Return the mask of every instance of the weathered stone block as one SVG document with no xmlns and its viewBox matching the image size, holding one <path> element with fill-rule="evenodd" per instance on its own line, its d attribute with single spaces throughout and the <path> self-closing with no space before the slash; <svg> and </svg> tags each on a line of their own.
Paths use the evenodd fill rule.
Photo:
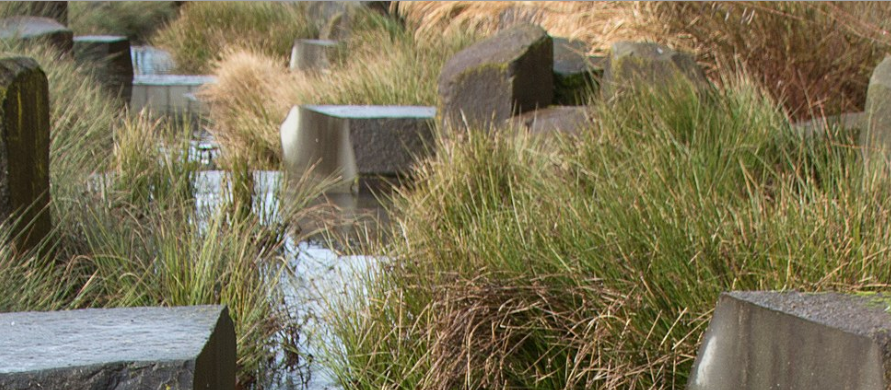
<svg viewBox="0 0 891 390">
<path fill-rule="evenodd" d="M 205 84 L 217 82 L 214 76 L 189 75 L 141 75 L 135 77 L 131 102 L 131 107 L 136 111 L 148 107 L 156 114 L 178 117 L 183 115 L 198 116 L 205 114 L 205 107 L 189 97 Z"/>
<path fill-rule="evenodd" d="M 466 122 L 469 126 L 487 129 L 494 124 L 500 124 L 512 115 L 548 106 L 553 98 L 553 49 L 551 39 L 544 30 L 537 26 L 526 24 L 521 24 L 500 32 L 459 52 L 445 64 L 440 75 L 438 88 L 442 101 L 442 115 L 446 125 L 459 128 Z"/>
<path fill-rule="evenodd" d="M 74 58 L 80 64 L 85 64 L 91 68 L 99 81 L 115 96 L 128 103 L 131 97 L 134 74 L 130 48 L 130 40 L 124 36 L 79 36 L 74 38 Z"/>
<path fill-rule="evenodd" d="M 0 39 L 19 39 L 26 43 L 40 41 L 44 41 L 48 42 L 58 49 L 62 54 L 71 54 L 73 47 L 73 31 L 53 19 L 43 17 L 23 16 L 16 16 L 0 20 Z"/>
<path fill-rule="evenodd" d="M 290 70 L 311 71 L 319 71 L 329 68 L 330 64 L 330 60 L 334 58 L 338 49 L 337 42 L 328 40 L 297 39 L 293 45 L 289 65 Z"/>
<path fill-rule="evenodd" d="M 600 89 L 603 98 L 607 100 L 612 98 L 621 90 L 643 86 L 653 88 L 673 87 L 680 82 L 688 82 L 698 88 L 706 88 L 709 84 L 703 71 L 695 61 L 692 55 L 682 52 L 654 43 L 628 42 L 618 42 L 612 46 Z"/>
<path fill-rule="evenodd" d="M 398 176 L 408 173 L 417 156 L 424 156 L 434 145 L 434 134 L 431 124 L 436 112 L 434 107 L 400 106 L 302 106 L 293 108 L 281 128 L 283 155 L 286 169 L 290 175 L 299 177 L 303 172 L 311 168 L 316 175 L 340 175 L 343 181 L 351 186 L 359 176 Z"/>
<path fill-rule="evenodd" d="M 12 222 L 14 241 L 24 249 L 33 247 L 50 232 L 52 223 L 48 208 L 50 203 L 49 182 L 50 113 L 47 78 L 34 59 L 22 57 L 0 59 L 0 221 Z"/>
<path fill-rule="evenodd" d="M 232 390 L 235 386 L 236 358 L 236 343 L 234 327 L 226 306 L 192 306 L 191 307 L 94 309 L 52 312 L 29 312 L 0 314 L 0 381 L 0 388 L 9 390 L 42 389 L 209 389 Z"/>
<path fill-rule="evenodd" d="M 867 159 L 876 163 L 883 163 L 886 167 L 891 161 L 891 57 L 886 57 L 874 70 L 868 86 L 865 116 L 866 124 L 860 133 L 860 143 Z M 883 159 L 873 159 L 873 155 L 883 156 Z"/>
<path fill-rule="evenodd" d="M 577 105 L 586 104 L 589 96 L 597 91 L 604 69 L 605 58 L 588 56 L 587 54 L 590 50 L 590 46 L 580 41 L 571 41 L 564 38 L 553 38 L 554 54 L 553 72 L 554 76 L 554 104 L 563 105 Z"/>
<path fill-rule="evenodd" d="M 832 389 L 881 390 L 889 388 L 888 379 L 891 369 L 891 296 L 876 295 L 862 296 L 831 293 L 808 294 L 792 292 L 733 292 L 721 295 L 712 320 L 704 337 L 688 383 L 688 389 L 729 390 L 795 389 L 808 390 Z"/>
<path fill-rule="evenodd" d="M 531 134 L 542 135 L 554 133 L 561 133 L 575 135 L 582 131 L 591 124 L 587 108 L 583 106 L 554 106 L 533 111 L 514 117 L 509 120 L 528 130 Z"/>
</svg>

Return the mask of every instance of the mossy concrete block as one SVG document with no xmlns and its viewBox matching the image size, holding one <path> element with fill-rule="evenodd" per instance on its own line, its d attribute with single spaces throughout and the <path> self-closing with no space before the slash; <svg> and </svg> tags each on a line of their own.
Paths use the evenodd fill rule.
<svg viewBox="0 0 891 390">
<path fill-rule="evenodd" d="M 0 388 L 10 390 L 41 389 L 104 389 L 127 390 L 131 389 L 234 390 L 236 369 L 236 341 L 233 323 L 225 306 L 190 306 L 76 310 L 70 311 L 7 313 L 0 316 Z"/>
<path fill-rule="evenodd" d="M 442 117 L 447 127 L 463 128 L 465 123 L 472 128 L 488 129 L 493 124 L 500 124 L 513 115 L 550 105 L 554 96 L 553 67 L 553 51 L 552 40 L 541 27 L 528 24 L 520 24 L 502 31 L 457 53 L 443 67 L 439 80 L 438 87 L 442 108 Z"/>
<path fill-rule="evenodd" d="M 432 125 L 436 112 L 435 107 L 407 106 L 318 106 L 308 105 L 293 108 L 281 128 L 283 158 L 288 174 L 297 178 L 311 168 L 316 175 L 339 175 L 344 183 L 343 189 L 350 188 L 360 178 L 389 177 L 394 178 L 407 174 L 418 157 L 426 156 L 434 145 L 434 133 Z"/>
<path fill-rule="evenodd" d="M 297 39 L 292 48 L 289 67 L 292 71 L 297 70 L 307 72 L 312 72 L 321 71 L 329 68 L 331 60 L 336 57 L 338 46 L 336 41 L 326 40 L 304 39 Z"/>
<path fill-rule="evenodd" d="M 606 59 L 602 57 L 588 56 L 591 47 L 584 42 L 571 40 L 563 38 L 552 38 L 554 49 L 554 62 L 553 66 L 554 80 L 554 104 L 572 106 L 586 104 L 589 96 L 597 92 L 604 70 Z"/>
<path fill-rule="evenodd" d="M 705 88 L 710 85 L 702 69 L 696 62 L 691 54 L 679 51 L 654 43 L 630 42 L 618 42 L 612 46 L 600 88 L 602 97 L 606 100 L 612 99 L 616 94 L 623 90 L 640 87 L 659 88 L 667 88 L 674 87 L 680 83 L 688 82 L 697 88 Z"/>
<path fill-rule="evenodd" d="M 874 70 L 868 86 L 865 116 L 866 124 L 860 135 L 860 142 L 866 156 L 871 160 L 871 156 L 876 153 L 885 157 L 881 161 L 887 165 L 891 159 L 891 57 L 886 57 Z"/>
<path fill-rule="evenodd" d="M 48 208 L 50 203 L 49 182 L 50 152 L 50 112 L 47 77 L 35 60 L 26 57 L 0 58 L 0 145 L 0 221 L 13 222 L 13 235 L 18 245 L 25 249 L 33 247 L 50 232 L 52 224 Z"/>
<path fill-rule="evenodd" d="M 827 389 L 884 390 L 890 386 L 891 369 L 891 296 L 875 295 L 849 295 L 833 293 L 810 294 L 793 292 L 734 292 L 721 295 L 709 327 L 704 336 L 687 387 L 691 390 L 760 390 L 764 389 L 815 390 Z"/>
<path fill-rule="evenodd" d="M 32 42 L 45 41 L 51 44 L 63 54 L 70 54 L 73 49 L 73 32 L 69 29 L 55 20 L 50 18 L 29 16 L 16 16 L 0 20 L 0 39 L 17 39 L 21 40 L 27 44 Z"/>
<path fill-rule="evenodd" d="M 79 36 L 74 38 L 74 58 L 80 64 L 92 69 L 94 74 L 98 79 L 112 94 L 125 102 L 129 102 L 132 92 L 134 73 L 130 41 L 126 36 Z"/>
<path fill-rule="evenodd" d="M 584 106 L 552 106 L 550 107 L 529 112 L 523 114 L 512 118 L 509 121 L 524 128 L 532 134 L 537 135 L 544 135 L 558 133 L 573 135 L 577 135 L 591 125 L 592 121 L 589 115 L 588 108 Z"/>
</svg>

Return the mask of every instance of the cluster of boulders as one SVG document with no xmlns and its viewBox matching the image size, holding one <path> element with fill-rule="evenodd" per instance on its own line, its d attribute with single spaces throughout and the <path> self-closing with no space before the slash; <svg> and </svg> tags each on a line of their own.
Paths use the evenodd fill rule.
<svg viewBox="0 0 891 390">
<path fill-rule="evenodd" d="M 587 56 L 590 48 L 584 43 L 560 38 L 553 38 L 541 27 L 529 24 L 519 24 L 500 32 L 459 52 L 446 63 L 439 78 L 443 125 L 452 128 L 473 128 L 488 129 L 518 122 L 535 132 L 561 131 L 573 132 L 585 125 L 586 112 L 582 105 L 595 98 L 610 99 L 624 88 L 642 82 L 657 86 L 671 84 L 682 78 L 696 85 L 709 85 L 704 73 L 691 55 L 654 43 L 621 42 L 614 44 L 608 57 Z"/>
</svg>

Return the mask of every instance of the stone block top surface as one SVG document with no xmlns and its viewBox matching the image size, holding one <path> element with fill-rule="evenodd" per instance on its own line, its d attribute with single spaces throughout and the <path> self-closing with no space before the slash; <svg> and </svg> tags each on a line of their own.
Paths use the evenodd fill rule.
<svg viewBox="0 0 891 390">
<path fill-rule="evenodd" d="M 356 105 L 305 105 L 304 108 L 330 116 L 347 119 L 377 119 L 400 118 L 434 119 L 436 113 L 436 108 L 428 106 L 378 106 Z"/>
<path fill-rule="evenodd" d="M 75 36 L 73 39 L 74 42 L 79 42 L 102 43 L 112 43 L 126 41 L 129 39 L 125 36 L 109 35 L 86 35 L 84 36 Z"/>
<path fill-rule="evenodd" d="M 862 336 L 871 338 L 878 333 L 891 334 L 891 295 L 873 294 L 856 295 L 833 293 L 765 292 L 729 292 L 730 297 L 778 312 L 795 316 L 808 321 Z"/>
<path fill-rule="evenodd" d="M 201 75 L 137 75 L 134 79 L 134 85 L 201 85 L 211 83 L 215 83 L 217 79 L 213 76 Z"/>
<path fill-rule="evenodd" d="M 313 45 L 324 46 L 336 46 L 338 42 L 333 40 L 317 39 L 299 39 L 298 42 L 300 42 Z"/>
<path fill-rule="evenodd" d="M 179 361 L 195 359 L 206 345 L 222 315 L 229 315 L 225 306 L 189 306 L 185 307 L 163 307 L 95 309 L 49 312 L 25 312 L 0 314 L 0 373 L 19 373 L 59 368 L 84 366 L 114 362 Z"/>
<path fill-rule="evenodd" d="M 16 16 L 0 20 L 0 38 L 12 38 L 19 36 L 24 38 L 57 32 L 66 31 L 71 31 L 54 19 L 41 17 L 27 16 Z"/>
<path fill-rule="evenodd" d="M 492 64 L 507 64 L 515 61 L 524 55 L 532 47 L 549 39 L 547 32 L 537 25 L 521 24 L 500 32 L 461 51 L 453 56 L 444 66 L 441 73 L 440 80 L 452 80 L 459 74 L 469 69 Z"/>
</svg>

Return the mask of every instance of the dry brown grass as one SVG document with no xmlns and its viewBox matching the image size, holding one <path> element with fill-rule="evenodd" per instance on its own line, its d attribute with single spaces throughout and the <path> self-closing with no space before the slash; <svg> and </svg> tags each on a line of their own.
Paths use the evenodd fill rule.
<svg viewBox="0 0 891 390">
<path fill-rule="evenodd" d="M 359 15 L 361 25 L 355 29 L 346 45 L 347 56 L 337 59 L 330 70 L 323 72 L 289 72 L 282 61 L 259 50 L 240 48 L 229 49 L 211 66 L 219 82 L 207 86 L 200 94 L 209 103 L 213 125 L 211 130 L 221 145 L 226 157 L 237 157 L 255 168 L 275 168 L 281 158 L 279 127 L 291 106 L 303 104 L 402 105 L 436 105 L 436 81 L 442 65 L 451 55 L 473 39 L 471 35 L 458 33 L 419 43 L 393 22 L 373 13 Z"/>
<path fill-rule="evenodd" d="M 710 2 L 704 3 L 682 2 L 555 2 L 533 1 L 515 2 L 422 1 L 418 2 L 399 2 L 393 6 L 421 40 L 447 31 L 472 30 L 487 35 L 517 22 L 538 23 L 552 35 L 585 41 L 592 45 L 592 54 L 604 54 L 612 43 L 625 40 L 657 42 L 693 52 L 715 81 L 721 72 L 742 70 L 750 74 L 772 93 L 794 117 L 807 117 L 814 113 L 837 113 L 863 109 L 866 87 L 872 70 L 891 46 L 891 37 L 887 32 L 891 23 L 891 4 L 878 2 L 801 3 L 797 2 Z"/>
<path fill-rule="evenodd" d="M 399 2 L 394 6 L 419 39 L 428 39 L 441 33 L 462 30 L 471 30 L 483 35 L 487 35 L 518 22 L 529 22 L 539 24 L 552 35 L 585 41 L 591 44 L 594 52 L 604 53 L 614 41 L 639 40 L 664 41 L 660 26 L 656 23 L 648 4 L 639 2 L 603 2 L 537 1 L 509 2 L 487 1 L 448 1 L 444 2 L 418 1 L 414 2 Z"/>
</svg>

